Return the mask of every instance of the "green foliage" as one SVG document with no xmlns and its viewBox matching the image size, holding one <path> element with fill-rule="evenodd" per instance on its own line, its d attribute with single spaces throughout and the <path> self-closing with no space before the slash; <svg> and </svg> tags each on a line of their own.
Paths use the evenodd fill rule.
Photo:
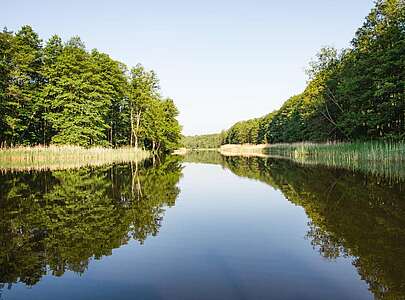
<svg viewBox="0 0 405 300">
<path fill-rule="evenodd" d="M 252 119 L 250 120 L 238 122 L 231 127 L 227 132 L 225 139 L 225 143 L 243 144 L 244 143 L 256 143 L 258 139 L 259 125 L 259 119 Z"/>
<path fill-rule="evenodd" d="M 185 148 L 192 149 L 205 149 L 218 148 L 221 146 L 224 136 L 224 132 L 219 134 L 195 135 L 193 136 L 184 136 L 182 140 L 182 144 Z"/>
<path fill-rule="evenodd" d="M 309 82 L 304 92 L 287 100 L 279 110 L 265 117 L 237 123 L 228 130 L 224 143 L 279 143 L 309 141 L 317 142 L 335 140 L 345 141 L 378 139 L 405 140 L 405 2 L 401 0 L 378 0 L 361 28 L 357 31 L 351 47 L 338 53 L 336 49 L 328 47 L 322 49 L 308 68 Z M 256 133 L 258 124 L 260 134 Z"/>
<path fill-rule="evenodd" d="M 146 71 L 142 65 L 139 64 L 131 70 L 129 96 L 130 124 L 131 124 L 130 145 L 137 147 L 141 144 L 149 149 L 153 151 L 161 151 L 165 152 L 178 147 L 180 140 L 181 128 L 176 118 L 179 113 L 172 99 L 163 99 L 160 94 L 159 81 L 156 75 L 153 71 Z"/>
<path fill-rule="evenodd" d="M 42 42 L 34 31 L 28 26 L 24 26 L 14 35 L 6 30 L 0 33 L 1 46 L 0 53 L 2 69 L 0 80 L 1 92 L 0 90 L 1 104 L 1 121 L 0 138 L 3 143 L 7 139 L 9 144 L 24 143 L 29 143 L 37 138 L 39 134 L 38 129 L 40 122 L 34 122 L 42 117 L 38 113 L 41 101 L 40 96 L 43 79 L 40 72 L 42 65 Z"/>
<path fill-rule="evenodd" d="M 176 118 L 178 113 L 173 101 L 160 97 L 157 75 L 152 71 L 147 71 L 140 65 L 134 68 L 129 76 L 125 65 L 96 50 L 86 51 L 84 44 L 78 36 L 72 38 L 64 44 L 58 35 L 52 36 L 44 46 L 36 33 L 28 26 L 24 26 L 15 35 L 5 29 L 0 35 L 0 144 L 8 146 L 25 144 L 30 145 L 68 144 L 88 147 L 96 145 L 107 146 L 134 145 L 133 140 L 134 135 L 141 142 L 137 146 L 158 151 L 168 151 L 177 147 L 179 143 L 181 129 Z M 135 113 L 143 112 L 139 120 L 134 118 Z M 138 132 L 133 129 L 136 123 Z"/>
</svg>

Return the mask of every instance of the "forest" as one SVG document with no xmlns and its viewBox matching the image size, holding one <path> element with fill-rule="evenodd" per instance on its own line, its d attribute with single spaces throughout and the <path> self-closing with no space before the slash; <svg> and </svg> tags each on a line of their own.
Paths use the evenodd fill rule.
<svg viewBox="0 0 405 300">
<path fill-rule="evenodd" d="M 360 141 L 381 139 L 394 141 L 405 140 L 405 2 L 400 0 L 378 0 L 351 42 L 351 47 L 339 51 L 332 47 L 323 47 L 306 70 L 309 79 L 307 86 L 303 92 L 288 99 L 279 109 L 259 118 L 238 122 L 226 131 L 221 144 L 239 144 L 286 143 L 308 141 L 314 142 L 337 141 Z M 213 137 L 212 145 L 216 144 Z"/>
<path fill-rule="evenodd" d="M 16 34 L 5 28 L 0 34 L 0 146 L 7 147 L 22 145 L 76 145 L 85 147 L 98 146 L 116 147 L 127 145 L 160 152 L 164 152 L 178 147 L 181 136 L 181 128 L 177 120 L 178 111 L 172 99 L 162 97 L 156 72 L 147 70 L 140 64 L 130 69 L 124 64 L 95 49 L 88 51 L 80 38 L 75 36 L 65 42 L 56 34 L 44 42 L 30 26 L 24 26 Z"/>
<path fill-rule="evenodd" d="M 225 132 L 220 134 L 210 134 L 202 135 L 184 136 L 182 140 L 182 145 L 187 148 L 190 149 L 203 149 L 218 148 L 221 146 L 224 136 Z"/>
</svg>

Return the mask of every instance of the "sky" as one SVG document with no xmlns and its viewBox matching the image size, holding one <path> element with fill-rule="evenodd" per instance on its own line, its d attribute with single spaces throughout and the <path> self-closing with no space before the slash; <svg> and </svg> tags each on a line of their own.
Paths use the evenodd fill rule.
<svg viewBox="0 0 405 300">
<path fill-rule="evenodd" d="M 130 67 L 140 63 L 158 73 L 163 96 L 173 98 L 180 112 L 179 119 L 185 135 L 212 133 L 227 129 L 235 122 L 264 115 L 278 108 L 290 97 L 303 91 L 307 81 L 304 69 L 322 46 L 332 46 L 341 49 L 349 46 L 357 28 L 361 26 L 373 5 L 373 0 L 264 0 L 260 1 L 218 0 L 191 1 L 167 0 L 140 1 L 136 0 L 86 0 L 54 1 L 36 0 L 4 1 L 0 13 L 0 26 L 16 31 L 23 25 L 31 25 L 44 41 L 54 34 L 61 36 L 65 41 L 75 35 L 80 35 L 88 50 L 96 48 Z"/>
</svg>

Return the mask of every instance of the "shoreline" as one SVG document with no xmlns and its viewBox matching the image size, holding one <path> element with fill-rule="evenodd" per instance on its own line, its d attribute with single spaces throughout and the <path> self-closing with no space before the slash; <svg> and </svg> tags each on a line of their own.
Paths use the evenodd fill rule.
<svg viewBox="0 0 405 300">
<path fill-rule="evenodd" d="M 0 171 L 50 170 L 74 169 L 87 166 L 99 166 L 113 163 L 130 162 L 139 162 L 151 156 L 150 152 L 137 148 L 125 147 L 117 148 L 95 147 L 87 148 L 76 146 L 52 146 L 19 147 L 9 148 L 0 148 Z"/>
<path fill-rule="evenodd" d="M 219 148 L 215 149 L 218 153 L 226 157 L 231 157 L 238 156 L 250 158 L 264 158 L 287 159 L 303 165 L 321 165 L 332 168 L 339 168 L 382 176 L 389 178 L 405 178 L 405 142 L 355 142 L 353 143 L 325 143 L 321 144 L 309 143 L 279 144 L 268 145 L 268 144 L 255 145 L 251 144 L 235 145 L 231 144 L 223 145 Z"/>
<path fill-rule="evenodd" d="M 218 150 L 220 153 L 234 155 L 243 155 L 245 154 L 263 156 L 263 155 L 284 157 L 297 159 L 314 158 L 319 158 L 327 156 L 338 156 L 347 160 L 354 161 L 362 160 L 371 161 L 386 161 L 405 162 L 405 142 L 389 142 L 373 141 L 371 142 L 347 142 L 311 143 L 307 142 L 291 143 L 269 144 L 230 144 L 222 145 Z"/>
</svg>

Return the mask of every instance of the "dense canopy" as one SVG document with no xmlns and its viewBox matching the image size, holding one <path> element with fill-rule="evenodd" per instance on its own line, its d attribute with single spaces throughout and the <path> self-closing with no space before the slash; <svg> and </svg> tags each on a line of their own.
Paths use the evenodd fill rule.
<svg viewBox="0 0 405 300">
<path fill-rule="evenodd" d="M 339 51 L 330 47 L 323 48 L 308 68 L 309 81 L 307 87 L 301 94 L 293 96 L 284 103 L 280 109 L 260 118 L 239 122 L 232 126 L 226 133 L 223 143 L 239 144 L 246 143 L 277 143 L 307 141 L 321 142 L 331 140 L 346 141 L 385 138 L 383 139 L 401 140 L 405 138 L 405 2 L 401 0 L 378 0 L 362 26 L 358 29 L 349 49 Z"/>
<path fill-rule="evenodd" d="M 140 64 L 128 71 L 124 64 L 95 49 L 87 51 L 83 42 L 76 36 L 64 43 L 59 36 L 54 35 L 45 44 L 30 26 L 24 26 L 16 34 L 5 29 L 0 34 L 0 144 L 4 146 L 25 145 L 71 144 L 89 147 L 94 145 L 109 146 L 132 145 L 148 149 L 165 151 L 177 147 L 180 137 L 181 128 L 176 119 L 178 111 L 172 99 L 165 99 L 160 95 L 159 80 L 154 72 L 145 70 Z"/>
<path fill-rule="evenodd" d="M 205 149 L 216 148 L 220 147 L 221 144 L 225 133 L 221 133 L 219 134 L 210 134 L 202 135 L 184 136 L 182 140 L 182 145 L 187 148 L 190 149 Z"/>
</svg>

